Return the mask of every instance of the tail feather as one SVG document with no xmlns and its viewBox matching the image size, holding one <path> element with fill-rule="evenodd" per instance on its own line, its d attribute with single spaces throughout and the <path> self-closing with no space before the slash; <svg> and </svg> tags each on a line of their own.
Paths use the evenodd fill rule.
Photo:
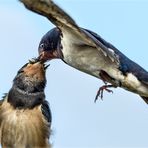
<svg viewBox="0 0 148 148">
<path fill-rule="evenodd" d="M 141 97 L 148 105 L 148 97 L 141 96 Z"/>
</svg>

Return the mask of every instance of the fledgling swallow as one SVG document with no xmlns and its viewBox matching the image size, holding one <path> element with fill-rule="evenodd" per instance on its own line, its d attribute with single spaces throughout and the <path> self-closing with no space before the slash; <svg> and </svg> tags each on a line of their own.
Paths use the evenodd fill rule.
<svg viewBox="0 0 148 148">
<path fill-rule="evenodd" d="M 57 5 L 51 0 L 48 1 L 44 0 L 32 0 L 31 4 L 29 0 L 21 0 L 25 5 L 29 9 L 44 16 L 50 20 L 57 27 L 52 29 L 43 36 L 41 40 L 38 48 L 40 56 L 42 61 L 50 60 L 56 58 L 62 59 L 66 63 L 71 66 L 79 70 L 96 77 L 102 80 L 105 84 L 99 90 L 95 100 L 96 101 L 98 96 L 103 97 L 103 90 L 107 90 L 109 92 L 113 92 L 107 88 L 112 87 L 120 87 L 140 95 L 147 104 L 148 102 L 148 72 L 140 66 L 131 60 L 122 53 L 114 46 L 105 40 L 100 36 L 94 32 L 83 28 L 79 27 L 73 19 Z"/>
<path fill-rule="evenodd" d="M 49 141 L 50 136 L 51 132 L 51 119 L 52 121 L 51 112 L 48 103 L 45 99 L 45 95 L 44 91 L 46 83 L 46 79 L 45 75 L 47 66 L 43 63 L 38 60 L 39 59 L 36 59 L 32 60 L 23 66 L 18 72 L 15 78 L 14 78 L 12 87 L 10 90 L 0 102 L 0 140 L 2 147 L 7 148 L 31 148 L 40 147 L 49 148 L 51 147 Z"/>
</svg>

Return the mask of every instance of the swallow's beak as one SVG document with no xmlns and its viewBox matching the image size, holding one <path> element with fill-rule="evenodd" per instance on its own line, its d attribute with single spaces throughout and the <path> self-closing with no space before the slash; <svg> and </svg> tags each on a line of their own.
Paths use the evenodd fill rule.
<svg viewBox="0 0 148 148">
<path fill-rule="evenodd" d="M 49 66 L 51 65 L 49 63 L 48 65 L 44 63 L 47 61 L 43 60 L 39 60 L 41 59 L 41 54 L 38 58 L 34 58 L 30 60 L 29 59 L 29 64 L 31 64 L 42 65 L 45 71 Z"/>
<path fill-rule="evenodd" d="M 52 59 L 56 58 L 56 56 L 52 53 L 54 52 L 48 51 L 43 51 L 39 53 L 39 58 L 40 60 L 45 62 Z"/>
<path fill-rule="evenodd" d="M 39 58 L 40 60 L 45 62 L 49 60 L 56 59 L 63 59 L 63 55 L 61 50 L 56 49 L 56 50 L 47 51 L 43 49 L 40 49 L 39 52 Z"/>
</svg>

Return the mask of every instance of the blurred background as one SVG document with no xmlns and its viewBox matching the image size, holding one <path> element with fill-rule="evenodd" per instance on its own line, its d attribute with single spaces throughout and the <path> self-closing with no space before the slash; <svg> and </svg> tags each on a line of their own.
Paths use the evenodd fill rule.
<svg viewBox="0 0 148 148">
<path fill-rule="evenodd" d="M 48 62 L 51 64 L 47 71 L 47 76 L 46 99 L 50 102 L 53 118 L 52 128 L 53 132 L 51 140 L 54 148 L 120 148 L 147 148 L 148 146 L 148 105 L 138 96 L 119 88 L 114 90 L 113 88 L 114 94 L 104 93 L 104 99 L 94 103 L 94 99 L 98 89 L 103 83 L 102 81 L 72 68 L 59 60 L 55 60 Z M 110 42 L 130 58 L 138 63 L 143 67 L 148 70 L 148 1 L 146 0 L 55 0 L 63 9 L 71 15 L 80 26 L 94 31 L 100 35 L 106 40 Z M 0 96 L 9 91 L 11 87 L 13 79 L 19 68 L 27 62 L 31 58 L 38 56 L 38 52 L 37 50 L 40 39 L 47 31 L 54 27 L 46 18 L 31 12 L 26 9 L 21 3 L 16 0 L 0 0 L 0 49 L 1 53 L 0 62 L 1 75 L 0 80 Z"/>
</svg>

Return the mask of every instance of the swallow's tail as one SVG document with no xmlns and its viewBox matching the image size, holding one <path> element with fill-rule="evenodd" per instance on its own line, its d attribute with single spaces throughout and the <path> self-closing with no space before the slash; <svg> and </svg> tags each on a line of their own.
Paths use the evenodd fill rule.
<svg viewBox="0 0 148 148">
<path fill-rule="evenodd" d="M 141 96 L 141 97 L 148 105 L 148 97 Z"/>
</svg>

